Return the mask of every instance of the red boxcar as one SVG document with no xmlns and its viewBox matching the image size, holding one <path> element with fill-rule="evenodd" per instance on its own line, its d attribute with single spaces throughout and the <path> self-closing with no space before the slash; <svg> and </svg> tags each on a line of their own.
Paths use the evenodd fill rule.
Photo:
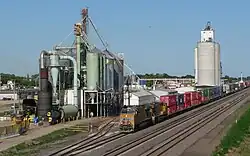
<svg viewBox="0 0 250 156">
<path fill-rule="evenodd" d="M 198 99 L 197 103 L 200 104 L 202 103 L 202 92 L 198 91 L 197 93 L 198 97 L 197 101 Z"/>
<path fill-rule="evenodd" d="M 177 103 L 176 98 L 177 100 L 177 95 L 168 95 L 164 96 L 160 96 L 160 101 L 166 104 L 167 104 L 168 110 L 168 114 L 171 114 L 176 112 L 177 107 Z"/>
<path fill-rule="evenodd" d="M 187 108 L 191 106 L 191 92 L 185 92 L 184 95 L 184 107 Z"/>
<path fill-rule="evenodd" d="M 198 101 L 199 96 L 198 92 L 194 91 L 195 92 L 191 92 L 191 105 L 195 105 L 199 104 L 199 99 Z"/>
</svg>

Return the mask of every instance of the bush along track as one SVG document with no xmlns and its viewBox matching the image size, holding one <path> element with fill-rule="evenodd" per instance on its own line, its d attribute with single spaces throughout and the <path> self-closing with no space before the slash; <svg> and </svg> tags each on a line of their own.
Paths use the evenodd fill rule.
<svg viewBox="0 0 250 156">
<path fill-rule="evenodd" d="M 53 132 L 38 138 L 34 139 L 30 141 L 25 142 L 12 147 L 4 151 L 0 152 L 0 156 L 25 156 L 36 155 L 38 152 L 39 154 L 40 149 L 44 149 L 51 146 L 56 142 L 64 139 L 67 137 L 72 136 L 84 131 L 77 131 L 73 130 L 70 128 L 65 128 L 63 129 L 57 130 Z M 87 128 L 86 131 L 87 133 Z"/>
<path fill-rule="evenodd" d="M 238 121 L 234 123 L 227 133 L 223 138 L 220 145 L 217 148 L 215 152 L 213 152 L 213 156 L 222 156 L 228 153 L 231 149 L 236 148 L 238 148 L 242 142 L 246 137 L 250 137 L 250 109 L 248 106 L 248 110 L 242 115 Z"/>
</svg>

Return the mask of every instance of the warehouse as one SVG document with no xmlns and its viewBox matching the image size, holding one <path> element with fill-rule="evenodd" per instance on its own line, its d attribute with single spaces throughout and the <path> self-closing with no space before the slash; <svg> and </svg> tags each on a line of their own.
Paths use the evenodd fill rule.
<svg viewBox="0 0 250 156">
<path fill-rule="evenodd" d="M 124 105 L 131 105 L 135 106 L 149 104 L 154 102 L 154 95 L 151 94 L 151 93 L 144 90 L 139 91 L 130 93 L 130 97 L 128 97 L 128 94 L 124 94 Z M 130 100 L 130 104 L 129 102 Z"/>
</svg>

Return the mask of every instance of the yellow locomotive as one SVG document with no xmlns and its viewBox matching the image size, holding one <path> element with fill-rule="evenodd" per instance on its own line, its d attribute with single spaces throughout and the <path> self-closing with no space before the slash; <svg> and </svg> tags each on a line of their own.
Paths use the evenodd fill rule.
<svg viewBox="0 0 250 156">
<path fill-rule="evenodd" d="M 141 126 L 144 126 L 148 124 L 155 124 L 159 118 L 159 114 L 162 114 L 160 105 L 155 103 L 150 104 L 137 106 L 125 106 L 121 109 L 120 118 L 120 131 L 123 132 L 133 132 L 138 128 Z"/>
</svg>

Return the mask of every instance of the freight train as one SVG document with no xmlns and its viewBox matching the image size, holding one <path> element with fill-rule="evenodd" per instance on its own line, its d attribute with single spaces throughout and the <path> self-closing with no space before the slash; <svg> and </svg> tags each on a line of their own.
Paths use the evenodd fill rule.
<svg viewBox="0 0 250 156">
<path fill-rule="evenodd" d="M 154 124 L 161 121 L 165 120 L 168 116 L 174 115 L 188 109 L 217 100 L 223 97 L 227 96 L 250 86 L 250 82 L 243 82 L 245 83 L 234 84 L 236 83 L 228 84 L 224 84 L 223 86 L 219 86 L 198 88 L 194 91 L 186 92 L 182 94 L 176 93 L 178 94 L 172 94 L 160 96 L 160 102 L 156 102 L 150 103 L 143 105 L 133 106 L 133 103 L 129 106 L 124 105 L 121 110 L 119 127 L 121 132 L 125 132 L 127 133 L 136 131 L 140 127 L 150 124 Z"/>
</svg>

